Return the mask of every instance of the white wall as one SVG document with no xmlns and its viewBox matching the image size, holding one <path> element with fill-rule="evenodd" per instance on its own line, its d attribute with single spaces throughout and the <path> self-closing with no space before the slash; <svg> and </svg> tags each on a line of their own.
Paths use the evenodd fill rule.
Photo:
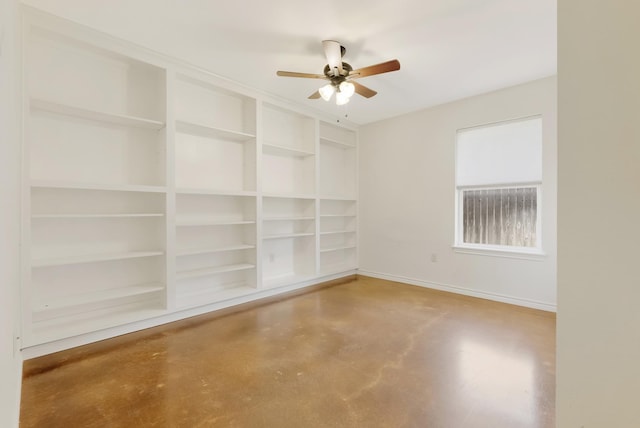
<svg viewBox="0 0 640 428">
<path fill-rule="evenodd" d="M 640 255 L 638 244 L 640 240 L 640 29 L 640 2 L 624 0 L 593 1 L 559 0 L 559 123 L 558 248 L 557 427 L 640 427 Z"/>
<path fill-rule="evenodd" d="M 15 30 L 17 21 L 17 2 L 10 0 L 2 0 L 0 6 L 0 164 L 0 341 L 0 426 L 5 427 L 17 426 L 18 419 L 21 369 L 21 360 L 19 352 L 14 352 L 14 337 L 18 331 L 17 309 L 19 305 L 18 291 L 19 283 L 19 164 L 20 164 L 18 135 L 17 86 L 17 71 Z"/>
<path fill-rule="evenodd" d="M 360 128 L 359 181 L 360 273 L 549 310 L 556 310 L 556 166 L 557 162 L 556 77 L 540 80 L 367 125 Z M 455 218 L 455 138 L 457 129 L 538 114 L 543 114 L 543 187 L 542 192 L 543 246 L 546 256 L 539 260 L 528 260 L 460 253 L 453 251 Z M 433 263 L 432 254 L 438 260 Z"/>
</svg>

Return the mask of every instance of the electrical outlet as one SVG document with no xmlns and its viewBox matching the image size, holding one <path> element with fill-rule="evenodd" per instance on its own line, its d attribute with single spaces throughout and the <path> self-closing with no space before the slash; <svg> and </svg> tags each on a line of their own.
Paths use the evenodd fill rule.
<svg viewBox="0 0 640 428">
<path fill-rule="evenodd" d="M 432 253 L 431 256 L 431 261 L 432 263 L 436 263 L 438 261 L 438 257 L 437 253 Z"/>
</svg>

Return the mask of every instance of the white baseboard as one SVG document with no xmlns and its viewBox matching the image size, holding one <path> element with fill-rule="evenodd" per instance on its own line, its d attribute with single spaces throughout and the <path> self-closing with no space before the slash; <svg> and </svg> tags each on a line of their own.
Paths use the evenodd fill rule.
<svg viewBox="0 0 640 428">
<path fill-rule="evenodd" d="M 528 299 L 475 290 L 463 287 L 420 280 L 406 277 L 375 272 L 359 269 L 357 274 L 375 278 L 404 283 L 432 289 L 454 293 L 474 297 L 521 306 L 551 312 L 557 312 L 557 305 Z"/>
</svg>

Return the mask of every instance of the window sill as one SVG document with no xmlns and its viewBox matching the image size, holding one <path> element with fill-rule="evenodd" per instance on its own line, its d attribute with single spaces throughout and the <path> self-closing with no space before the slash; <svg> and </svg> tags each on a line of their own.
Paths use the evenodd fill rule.
<svg viewBox="0 0 640 428">
<path fill-rule="evenodd" d="M 502 247 L 498 248 L 487 246 L 455 245 L 452 247 L 455 253 L 478 255 L 514 259 L 538 261 L 542 261 L 546 259 L 546 253 L 537 248 L 521 248 L 519 247 L 511 249 L 506 249 Z"/>
</svg>

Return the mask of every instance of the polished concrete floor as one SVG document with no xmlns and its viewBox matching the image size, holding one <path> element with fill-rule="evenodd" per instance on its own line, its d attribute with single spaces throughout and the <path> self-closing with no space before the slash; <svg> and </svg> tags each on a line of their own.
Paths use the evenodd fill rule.
<svg viewBox="0 0 640 428">
<path fill-rule="evenodd" d="M 555 404 L 555 318 L 552 314 L 370 278 L 360 277 L 354 281 L 222 316 L 208 315 L 47 356 L 25 362 L 20 427 L 367 427 L 485 427 L 489 428 L 554 427 Z"/>
</svg>

